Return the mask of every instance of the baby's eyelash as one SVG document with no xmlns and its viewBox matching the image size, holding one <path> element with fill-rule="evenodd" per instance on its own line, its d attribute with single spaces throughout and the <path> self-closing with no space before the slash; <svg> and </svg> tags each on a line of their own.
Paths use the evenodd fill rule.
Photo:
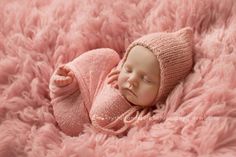
<svg viewBox="0 0 236 157">
<path fill-rule="evenodd" d="M 131 72 L 132 70 L 132 69 L 128 67 L 124 67 L 124 68 L 126 72 Z"/>
<path fill-rule="evenodd" d="M 151 80 L 144 76 L 142 76 L 142 79 L 147 82 L 150 83 L 151 81 Z"/>
</svg>

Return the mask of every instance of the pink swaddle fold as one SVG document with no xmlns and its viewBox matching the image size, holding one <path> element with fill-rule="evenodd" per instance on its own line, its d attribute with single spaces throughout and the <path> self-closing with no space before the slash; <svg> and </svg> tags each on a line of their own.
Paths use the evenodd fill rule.
<svg viewBox="0 0 236 157">
<path fill-rule="evenodd" d="M 113 88 L 111 85 L 105 84 L 104 85 L 101 91 L 96 97 L 93 103 L 93 105 L 90 111 L 90 116 L 93 126 L 99 130 L 108 134 L 110 134 L 117 135 L 125 132 L 131 125 L 139 122 L 140 121 L 150 117 L 151 116 L 150 111 L 149 113 L 147 109 L 144 109 L 140 106 L 131 105 L 121 94 L 118 89 Z"/>
<path fill-rule="evenodd" d="M 52 98 L 53 109 L 55 118 L 58 124 L 62 131 L 69 135 L 78 135 L 82 131 L 84 123 L 90 123 L 89 112 L 91 108 L 93 101 L 94 97 L 97 95 L 104 83 L 105 78 L 112 68 L 116 66 L 120 60 L 119 56 L 114 50 L 107 48 L 102 48 L 89 51 L 83 54 L 72 61 L 65 65 L 74 72 L 75 76 L 73 80 L 72 84 L 62 88 L 55 85 L 52 80 L 55 74 L 51 77 L 50 86 L 50 94 Z"/>
</svg>

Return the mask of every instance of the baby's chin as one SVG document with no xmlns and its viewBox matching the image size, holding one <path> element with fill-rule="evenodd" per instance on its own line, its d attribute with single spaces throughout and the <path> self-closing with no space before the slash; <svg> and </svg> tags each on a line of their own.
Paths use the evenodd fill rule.
<svg viewBox="0 0 236 157">
<path fill-rule="evenodd" d="M 126 95 L 124 96 L 129 103 L 136 105 L 138 105 L 136 101 L 135 102 L 134 98 L 132 98 L 128 95 Z"/>
<path fill-rule="evenodd" d="M 118 89 L 123 97 L 131 104 L 139 106 L 141 105 L 137 102 L 139 102 L 137 97 L 133 95 L 123 88 L 119 86 L 118 85 Z"/>
<path fill-rule="evenodd" d="M 122 92 L 124 93 L 121 93 L 123 96 L 130 104 L 142 107 L 150 107 L 150 104 L 144 104 L 140 103 L 140 100 L 139 100 L 135 97 L 126 93 Z"/>
<path fill-rule="evenodd" d="M 145 107 L 150 107 L 150 105 L 142 104 L 139 103 L 140 101 L 134 97 L 133 97 L 130 95 L 122 94 L 127 101 L 131 104 L 136 106 Z"/>
<path fill-rule="evenodd" d="M 123 89 L 122 88 L 118 88 L 122 96 L 130 103 L 135 104 L 134 98 L 132 97 L 130 97 L 132 96 Z"/>
<path fill-rule="evenodd" d="M 120 90 L 122 96 L 130 103 L 134 105 L 138 105 L 137 101 L 134 97 L 134 96 L 131 95 L 123 90 Z"/>
</svg>

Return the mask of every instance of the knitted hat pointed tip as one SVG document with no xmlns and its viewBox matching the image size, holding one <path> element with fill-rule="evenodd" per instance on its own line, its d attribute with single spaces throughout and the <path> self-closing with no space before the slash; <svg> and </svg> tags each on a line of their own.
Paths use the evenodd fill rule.
<svg viewBox="0 0 236 157">
<path fill-rule="evenodd" d="M 181 33 L 193 34 L 193 29 L 190 27 L 186 27 L 184 28 L 183 28 L 176 32 Z"/>
</svg>

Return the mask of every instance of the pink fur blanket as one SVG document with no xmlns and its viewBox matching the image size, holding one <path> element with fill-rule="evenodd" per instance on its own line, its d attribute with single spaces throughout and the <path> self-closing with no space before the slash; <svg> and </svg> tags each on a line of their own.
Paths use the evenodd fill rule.
<svg viewBox="0 0 236 157">
<path fill-rule="evenodd" d="M 68 1 L 62 0 L 0 0 L 0 157 L 85 157 L 108 157 L 113 156 L 117 157 L 142 156 L 150 157 L 155 156 L 171 157 L 186 156 L 190 157 L 203 156 L 225 156 L 230 157 L 236 156 L 236 46 L 236 0 L 119 0 L 115 1 L 109 0 L 72 0 Z M 164 31 L 174 31 L 189 25 L 194 31 L 194 57 L 195 65 L 190 75 L 178 85 L 168 97 L 165 104 L 168 112 L 164 119 L 158 121 L 159 111 L 145 126 L 132 128 L 125 137 L 108 136 L 97 132 L 89 125 L 85 126 L 84 133 L 77 137 L 69 137 L 59 130 L 52 114 L 48 87 L 49 79 L 53 71 L 58 65 L 70 61 L 87 50 L 104 47 L 112 48 L 122 55 L 127 46 L 135 39 L 148 33 Z"/>
</svg>

